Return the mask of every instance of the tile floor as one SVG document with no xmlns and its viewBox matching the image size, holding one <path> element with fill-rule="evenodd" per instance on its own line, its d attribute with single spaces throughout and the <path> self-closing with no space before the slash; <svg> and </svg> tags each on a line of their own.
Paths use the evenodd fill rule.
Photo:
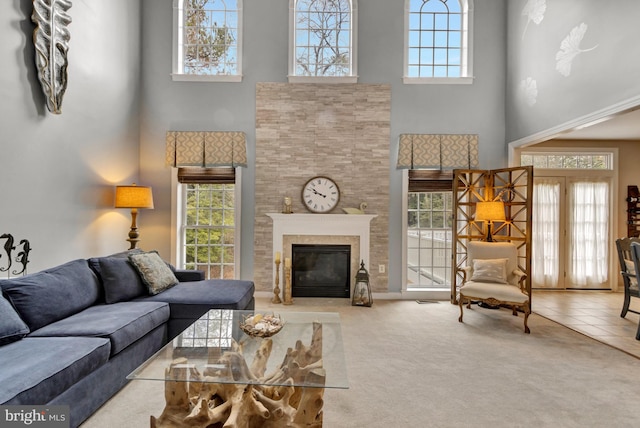
<svg viewBox="0 0 640 428">
<path fill-rule="evenodd" d="M 620 317 L 624 294 L 602 291 L 584 291 L 580 290 L 558 291 L 534 290 L 532 298 L 532 312 L 559 323 L 594 339 L 609 345 L 640 359 L 640 341 L 635 339 L 640 316 L 629 311 L 624 319 Z M 630 308 L 640 312 L 640 299 L 632 297 Z"/>
</svg>

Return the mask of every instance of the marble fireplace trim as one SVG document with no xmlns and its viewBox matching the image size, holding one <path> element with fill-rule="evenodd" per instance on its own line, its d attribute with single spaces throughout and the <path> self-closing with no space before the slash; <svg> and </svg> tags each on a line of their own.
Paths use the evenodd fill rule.
<svg viewBox="0 0 640 428">
<path fill-rule="evenodd" d="M 291 214 L 269 213 L 267 215 L 273 219 L 272 252 L 273 279 L 271 284 L 275 285 L 275 255 L 279 250 L 282 255 L 282 260 L 279 285 L 282 290 L 284 282 L 283 268 L 284 258 L 291 258 L 291 250 L 292 244 L 335 244 L 351 246 L 351 282 L 352 288 L 355 275 L 360 266 L 360 260 L 364 261 L 365 266 L 369 271 L 370 231 L 370 222 L 377 215 L 361 214 Z"/>
</svg>

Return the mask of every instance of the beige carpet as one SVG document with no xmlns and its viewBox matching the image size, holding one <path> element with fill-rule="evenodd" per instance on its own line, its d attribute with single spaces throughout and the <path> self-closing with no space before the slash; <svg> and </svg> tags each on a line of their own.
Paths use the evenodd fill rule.
<svg viewBox="0 0 640 428">
<path fill-rule="evenodd" d="M 458 323 L 458 308 L 447 302 L 419 304 L 414 301 L 375 301 L 372 308 L 352 307 L 346 299 L 296 299 L 293 306 L 271 305 L 267 299 L 258 299 L 257 310 L 340 312 L 350 386 L 347 390 L 328 389 L 325 393 L 324 426 L 329 428 L 374 427 L 623 427 L 640 426 L 640 360 L 534 314 L 530 318 L 531 335 L 523 334 L 523 316 L 513 317 L 510 311 L 483 309 L 475 306 L 465 312 L 465 324 Z M 163 386 L 161 382 L 133 381 L 83 424 L 82 428 L 149 427 L 149 414 L 159 416 L 163 407 Z"/>
</svg>

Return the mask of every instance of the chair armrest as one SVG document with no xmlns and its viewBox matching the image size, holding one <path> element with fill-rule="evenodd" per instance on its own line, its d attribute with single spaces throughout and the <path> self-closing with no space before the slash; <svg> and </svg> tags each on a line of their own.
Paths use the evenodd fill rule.
<svg viewBox="0 0 640 428">
<path fill-rule="evenodd" d="M 177 279 L 181 282 L 190 282 L 204 280 L 205 278 L 205 272 L 200 270 L 196 270 L 176 269 L 174 273 Z"/>
<path fill-rule="evenodd" d="M 463 277 L 463 284 L 468 281 L 467 280 L 467 279 L 470 275 L 472 267 L 470 266 L 465 266 L 461 268 L 456 268 L 457 272 L 461 272 Z"/>
<path fill-rule="evenodd" d="M 522 291 L 525 291 L 525 281 L 527 277 L 527 276 L 524 272 L 519 269 L 514 269 L 513 273 L 518 279 L 517 281 L 519 286 Z"/>
</svg>

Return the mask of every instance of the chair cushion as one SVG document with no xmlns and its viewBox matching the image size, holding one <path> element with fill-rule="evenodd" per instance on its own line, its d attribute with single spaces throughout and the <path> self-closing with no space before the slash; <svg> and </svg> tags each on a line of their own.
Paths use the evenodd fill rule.
<svg viewBox="0 0 640 428">
<path fill-rule="evenodd" d="M 487 299 L 493 298 L 500 301 L 518 303 L 523 303 L 529 300 L 529 297 L 521 291 L 519 287 L 507 284 L 490 283 L 470 281 L 460 288 L 460 294 L 468 298 Z"/>
<path fill-rule="evenodd" d="M 26 276 L 0 281 L 3 290 L 22 318 L 32 331 L 81 311 L 97 302 L 100 297 L 102 291 L 96 275 L 89 266 L 87 260 L 81 259 L 72 261 L 59 266 Z"/>
<path fill-rule="evenodd" d="M 155 250 L 150 252 L 130 255 L 129 259 L 140 275 L 143 282 L 148 288 L 149 294 L 154 295 L 170 288 L 179 282 L 173 272 L 161 258 Z"/>
<path fill-rule="evenodd" d="M 469 281 L 480 282 L 486 282 L 506 284 L 507 282 L 507 274 L 506 270 L 507 258 L 499 258 L 497 259 L 479 259 L 473 260 L 473 266 L 472 275 Z"/>
<path fill-rule="evenodd" d="M 0 293 L 0 345 L 7 344 L 19 340 L 29 333 L 29 328 L 20 317 L 9 302 Z"/>
<path fill-rule="evenodd" d="M 41 337 L 35 338 L 27 337 L 19 341 L 3 346 L 0 355 L 0 386 L 0 404 L 44 405 L 107 362 L 109 357 L 110 342 L 104 338 L 84 337 Z"/>
<path fill-rule="evenodd" d="M 105 293 L 105 302 L 108 304 L 130 300 L 141 295 L 147 294 L 147 288 L 142 281 L 138 272 L 127 258 L 105 257 L 99 259 L 99 263 L 103 286 Z"/>
<path fill-rule="evenodd" d="M 166 303 L 154 302 L 120 302 L 114 304 L 93 306 L 79 313 L 44 327 L 31 333 L 29 337 L 80 336 L 87 337 L 102 337 L 110 339 L 111 345 L 111 355 L 115 355 L 169 319 L 169 308 Z"/>
</svg>

